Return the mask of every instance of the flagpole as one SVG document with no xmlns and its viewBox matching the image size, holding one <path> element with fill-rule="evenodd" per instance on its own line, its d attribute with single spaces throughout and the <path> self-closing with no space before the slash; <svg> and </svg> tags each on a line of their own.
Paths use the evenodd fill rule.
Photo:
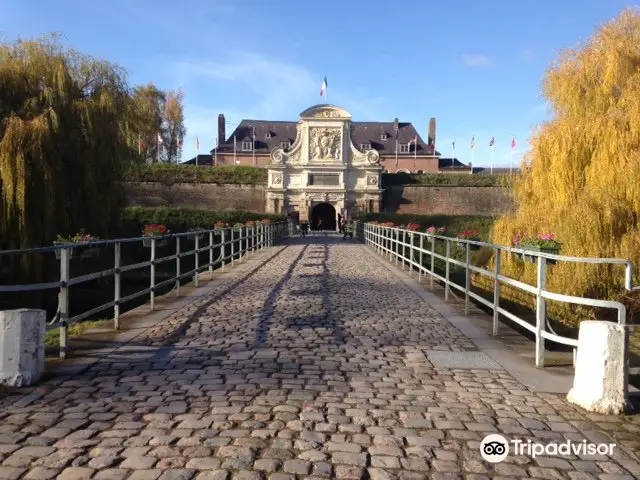
<svg viewBox="0 0 640 480">
<path fill-rule="evenodd" d="M 252 129 L 252 160 L 254 168 L 256 166 L 255 149 L 255 126 L 253 126 Z"/>
<path fill-rule="evenodd" d="M 414 136 L 414 170 L 418 169 L 417 168 L 417 136 L 418 135 Z"/>
<path fill-rule="evenodd" d="M 510 175 L 514 174 L 513 173 L 513 146 L 510 151 Z"/>
<path fill-rule="evenodd" d="M 218 165 L 217 164 L 217 155 L 218 141 L 218 137 L 216 137 L 214 153 L 214 166 Z"/>
<path fill-rule="evenodd" d="M 452 143 L 452 161 L 451 166 L 452 170 L 454 168 L 455 160 L 455 136 Z"/>
<path fill-rule="evenodd" d="M 494 156 L 494 145 L 491 145 L 491 160 L 490 173 L 493 174 Z"/>
<path fill-rule="evenodd" d="M 234 164 L 236 163 L 237 159 L 237 148 L 236 139 L 236 135 L 234 135 Z"/>
<path fill-rule="evenodd" d="M 140 157 L 141 154 L 141 134 L 139 134 L 138 143 L 138 153 Z"/>
</svg>

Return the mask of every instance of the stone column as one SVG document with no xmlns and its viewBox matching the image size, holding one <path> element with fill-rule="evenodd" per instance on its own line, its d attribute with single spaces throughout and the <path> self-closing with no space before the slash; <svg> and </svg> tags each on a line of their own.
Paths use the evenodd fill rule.
<svg viewBox="0 0 640 480">
<path fill-rule="evenodd" d="M 42 310 L 17 309 L 17 310 L 0 311 L 0 384 L 15 387 L 29 386 L 37 381 L 43 372 L 45 355 L 44 341 L 46 318 L 46 312 Z"/>
</svg>

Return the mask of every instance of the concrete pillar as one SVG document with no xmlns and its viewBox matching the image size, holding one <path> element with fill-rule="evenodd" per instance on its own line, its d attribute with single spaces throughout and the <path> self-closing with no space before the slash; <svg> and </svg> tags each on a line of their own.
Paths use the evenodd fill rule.
<svg viewBox="0 0 640 480">
<path fill-rule="evenodd" d="M 567 396 L 568 401 L 582 407 L 591 412 L 606 414 L 620 414 L 626 409 L 628 398 L 627 340 L 624 326 L 606 321 L 582 321 L 580 324 L 577 355 L 573 388 L 569 392 Z"/>
<path fill-rule="evenodd" d="M 45 355 L 44 341 L 46 318 L 46 312 L 42 310 L 19 309 L 15 310 L 0 311 L 0 384 L 15 387 L 29 386 L 37 381 L 43 372 Z"/>
</svg>

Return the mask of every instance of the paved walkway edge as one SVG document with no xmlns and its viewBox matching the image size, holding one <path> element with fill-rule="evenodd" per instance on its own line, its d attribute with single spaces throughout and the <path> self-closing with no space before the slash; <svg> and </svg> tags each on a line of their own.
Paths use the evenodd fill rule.
<svg viewBox="0 0 640 480">
<path fill-rule="evenodd" d="M 499 340 L 492 337 L 479 329 L 468 319 L 433 293 L 428 291 L 406 272 L 392 265 L 368 246 L 363 245 L 363 249 L 382 266 L 396 275 L 415 292 L 418 296 L 431 305 L 441 315 L 443 320 L 450 323 L 468 337 L 478 348 L 489 356 L 506 371 L 521 383 L 534 392 L 567 394 L 572 386 L 573 377 L 557 375 L 531 365 L 509 349 Z"/>
</svg>

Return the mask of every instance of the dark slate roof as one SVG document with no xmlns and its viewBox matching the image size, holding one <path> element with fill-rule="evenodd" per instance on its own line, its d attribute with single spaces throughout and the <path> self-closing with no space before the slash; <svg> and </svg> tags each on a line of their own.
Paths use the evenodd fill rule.
<svg viewBox="0 0 640 480">
<path fill-rule="evenodd" d="M 212 154 L 199 154 L 198 156 L 198 160 L 197 164 L 200 165 L 212 165 L 213 163 L 213 158 Z M 196 157 L 194 157 L 186 161 L 182 162 L 182 164 L 189 165 L 195 165 L 196 163 Z"/>
<path fill-rule="evenodd" d="M 218 149 L 218 153 L 232 153 L 234 149 L 234 136 L 237 143 L 237 152 L 241 151 L 241 141 L 251 141 L 253 131 L 255 127 L 256 153 L 269 154 L 275 147 L 280 147 L 282 142 L 289 142 L 292 146 L 295 141 L 297 132 L 296 128 L 297 122 L 283 121 L 251 120 L 243 120 Z M 363 144 L 371 144 L 371 148 L 378 150 L 382 154 L 395 154 L 394 122 L 353 122 L 354 129 L 352 135 L 354 145 L 358 148 Z M 417 155 L 432 155 L 432 149 L 421 137 L 411 123 L 400 121 L 398 133 L 398 144 L 406 144 L 417 135 Z M 410 153 L 400 155 L 414 155 L 412 143 Z M 387 140 L 382 140 L 382 134 L 387 134 Z"/>
<path fill-rule="evenodd" d="M 452 159 L 450 158 L 442 158 L 442 157 L 438 159 L 439 161 L 439 169 L 447 169 L 447 168 L 451 169 L 452 167 Z M 461 162 L 457 159 L 453 159 L 453 169 L 468 169 L 469 165 Z"/>
</svg>

